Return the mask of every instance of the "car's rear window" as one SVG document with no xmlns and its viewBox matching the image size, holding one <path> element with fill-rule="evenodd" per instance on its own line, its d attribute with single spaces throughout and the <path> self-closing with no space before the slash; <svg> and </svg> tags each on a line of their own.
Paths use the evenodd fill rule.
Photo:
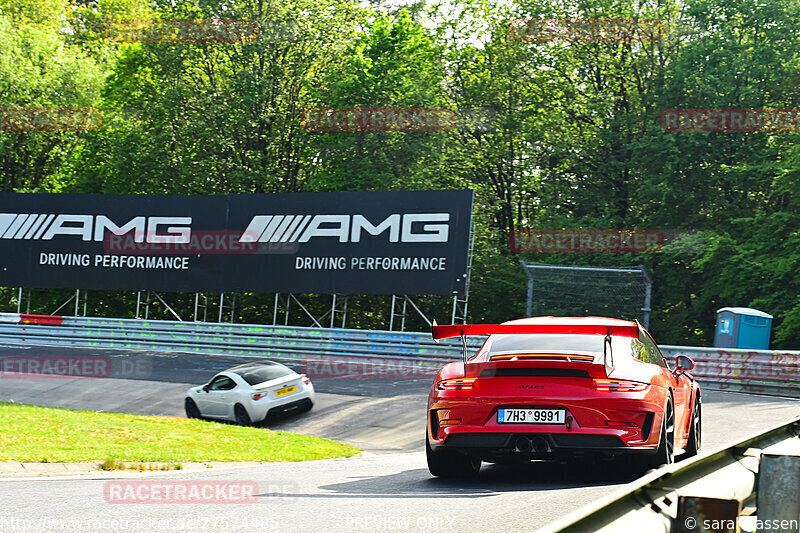
<svg viewBox="0 0 800 533">
<path fill-rule="evenodd" d="M 602 355 L 603 351 L 604 335 L 556 334 L 511 334 L 509 335 L 494 335 L 489 338 L 488 348 L 491 355 L 522 353 L 553 353 Z M 631 338 L 625 337 L 612 337 L 612 348 L 614 354 L 630 353 L 630 346 Z"/>
<path fill-rule="evenodd" d="M 238 374 L 250 385 L 254 385 L 279 378 L 287 376 L 293 373 L 292 370 L 282 365 L 274 364 L 276 365 L 262 366 L 234 370 L 232 371 Z"/>
</svg>

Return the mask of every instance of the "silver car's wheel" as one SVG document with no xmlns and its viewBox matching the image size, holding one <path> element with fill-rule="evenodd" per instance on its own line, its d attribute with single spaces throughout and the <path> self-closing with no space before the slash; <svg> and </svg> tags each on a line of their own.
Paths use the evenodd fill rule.
<svg viewBox="0 0 800 533">
<path fill-rule="evenodd" d="M 240 404 L 236 404 L 234 408 L 234 412 L 235 418 L 237 424 L 243 426 L 247 426 L 251 425 L 251 419 L 245 408 Z"/>
<path fill-rule="evenodd" d="M 195 402 L 190 398 L 185 398 L 185 410 L 187 418 L 193 419 L 197 419 L 201 418 L 201 413 Z"/>
</svg>

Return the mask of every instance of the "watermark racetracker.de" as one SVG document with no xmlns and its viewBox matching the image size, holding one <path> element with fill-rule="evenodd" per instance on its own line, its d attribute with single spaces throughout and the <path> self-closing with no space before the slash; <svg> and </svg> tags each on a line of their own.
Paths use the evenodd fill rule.
<svg viewBox="0 0 800 533">
<path fill-rule="evenodd" d="M 666 132 L 793 132 L 800 131 L 800 109 L 779 109 L 707 108 L 699 109 L 679 108 L 662 110 L 659 119 L 661 128 Z"/>
<path fill-rule="evenodd" d="M 514 253 L 653 253 L 666 250 L 681 252 L 695 252 L 703 245 L 703 236 L 698 232 L 687 230 L 657 229 L 636 229 L 614 230 L 582 229 L 556 230 L 550 229 L 525 229 L 513 231 L 509 236 L 509 249 Z"/>
<path fill-rule="evenodd" d="M 0 358 L 0 379 L 50 379 L 95 378 L 144 379 L 152 377 L 152 364 L 150 359 L 145 357 L 113 357 L 101 355 L 3 355 Z"/>
<path fill-rule="evenodd" d="M 103 237 L 103 248 L 109 255 L 190 255 L 223 254 L 227 255 L 250 254 L 295 254 L 299 248 L 299 242 L 286 242 L 278 232 L 272 240 L 269 235 L 263 239 L 256 232 L 229 230 L 196 230 L 182 236 L 156 234 L 151 231 L 146 232 L 135 230 L 123 234 L 108 232 Z M 289 230 L 285 226 L 280 227 L 281 234 L 286 230 L 285 239 L 289 238 Z M 110 262 L 107 255 L 101 260 L 105 263 Z"/>
<path fill-rule="evenodd" d="M 0 108 L 0 131 L 12 132 L 35 131 L 89 131 L 99 129 L 103 122 L 103 112 L 96 108 L 44 107 L 18 107 L 16 108 Z"/>
<path fill-rule="evenodd" d="M 258 484 L 254 481 L 226 481 L 144 480 L 114 480 L 105 482 L 103 489 L 103 496 L 105 501 L 110 504 L 251 504 L 256 503 L 258 495 Z"/>
<path fill-rule="evenodd" d="M 107 232 L 103 241 L 104 249 L 107 253 L 121 255 L 146 254 L 255 254 L 258 250 L 258 242 L 242 242 L 242 231 L 224 231 L 196 231 L 191 233 L 186 242 L 159 242 L 152 238 L 144 239 L 143 235 L 136 232 L 129 232 L 123 235 Z"/>
<path fill-rule="evenodd" d="M 397 380 L 408 379 L 432 379 L 444 363 L 432 361 L 416 360 L 412 358 L 402 359 L 378 358 L 361 358 L 341 356 L 334 359 L 305 359 L 301 361 L 301 372 L 305 374 L 312 379 L 393 379 Z"/>
<path fill-rule="evenodd" d="M 363 107 L 353 107 L 349 108 L 311 108 L 304 111 L 300 122 L 307 131 L 318 132 L 396 131 L 410 132 L 415 131 L 445 131 L 459 128 L 477 131 L 489 131 L 493 126 L 496 114 L 492 107 L 470 107 L 457 110 L 448 108 Z"/>
<path fill-rule="evenodd" d="M 514 41 L 537 42 L 576 42 L 580 43 L 599 42 L 653 42 L 661 39 L 664 32 L 663 22 L 656 19 L 614 18 L 525 18 L 512 20 L 509 26 L 509 38 Z"/>
<path fill-rule="evenodd" d="M 0 108 L 0 131 L 9 132 L 90 132 L 116 126 L 136 124 L 141 118 L 141 110 L 126 108 L 115 109 L 88 107 L 30 107 Z"/>
<path fill-rule="evenodd" d="M 235 43 L 255 41 L 259 37 L 260 27 L 256 20 L 228 20 L 224 19 L 202 20 L 193 19 L 179 20 L 143 20 L 111 20 L 106 22 L 103 32 L 103 36 L 107 41 L 127 43 Z"/>
</svg>

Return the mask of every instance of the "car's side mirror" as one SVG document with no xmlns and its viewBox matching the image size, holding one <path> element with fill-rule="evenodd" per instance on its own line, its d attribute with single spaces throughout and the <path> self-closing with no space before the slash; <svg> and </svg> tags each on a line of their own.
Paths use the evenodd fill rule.
<svg viewBox="0 0 800 533">
<path fill-rule="evenodd" d="M 207 384 L 203 386 L 203 391 L 208 392 L 210 388 L 210 386 L 211 385 Z"/>
<path fill-rule="evenodd" d="M 693 359 L 685 355 L 678 355 L 676 358 L 676 372 L 687 372 L 693 370 L 695 367 L 695 363 Z"/>
</svg>

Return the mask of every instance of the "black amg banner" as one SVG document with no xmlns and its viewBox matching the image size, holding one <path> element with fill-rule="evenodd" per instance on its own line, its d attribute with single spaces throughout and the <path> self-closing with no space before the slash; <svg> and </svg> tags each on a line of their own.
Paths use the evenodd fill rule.
<svg viewBox="0 0 800 533">
<path fill-rule="evenodd" d="M 403 191 L 391 192 L 318 193 L 210 196 L 133 196 L 0 193 L 0 286 L 17 287 L 204 292 L 294 292 L 354 294 L 464 294 L 473 191 Z"/>
</svg>

